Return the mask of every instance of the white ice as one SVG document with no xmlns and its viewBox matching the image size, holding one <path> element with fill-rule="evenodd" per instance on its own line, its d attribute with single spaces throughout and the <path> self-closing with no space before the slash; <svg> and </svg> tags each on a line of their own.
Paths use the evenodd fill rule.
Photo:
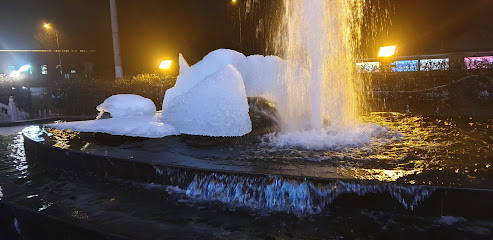
<svg viewBox="0 0 493 240">
<path fill-rule="evenodd" d="M 107 133 L 107 134 L 136 137 L 159 138 L 172 135 L 179 135 L 179 132 L 172 126 L 161 121 L 161 112 L 159 111 L 154 115 L 132 116 L 128 117 L 112 118 L 95 120 L 57 123 L 53 124 L 49 124 L 46 126 L 61 129 L 70 129 L 74 131 L 89 132 Z"/>
<path fill-rule="evenodd" d="M 176 127 L 181 133 L 194 135 L 215 136 L 241 136 L 249 133 L 252 129 L 251 121 L 248 113 L 249 109 L 245 89 L 241 75 L 232 65 L 228 65 L 208 76 L 180 95 L 173 98 L 163 105 L 163 121 Z M 182 91 L 179 87 L 187 85 L 176 85 L 176 92 Z M 187 71 L 194 71 L 193 67 Z M 165 99 L 169 96 L 165 95 Z"/>
<path fill-rule="evenodd" d="M 182 74 L 190 68 L 189 64 L 188 63 L 185 59 L 181 53 L 179 55 L 179 74 Z"/>
<path fill-rule="evenodd" d="M 108 98 L 96 108 L 100 113 L 104 112 L 108 112 L 114 118 L 119 118 L 133 116 L 137 116 L 148 115 L 153 116 L 156 112 L 156 107 L 152 100 L 133 94 L 117 94 L 119 95 L 114 95 Z"/>
<path fill-rule="evenodd" d="M 212 52 L 205 56 L 202 60 L 195 64 L 178 76 L 176 83 L 174 87 L 167 90 L 165 96 L 163 103 L 163 109 L 165 109 L 170 102 L 176 97 L 186 93 L 198 83 L 213 74 L 221 70 L 225 67 L 230 64 L 234 66 L 243 60 L 244 60 L 245 56 L 238 52 L 230 50 L 224 49 L 220 49 Z"/>
</svg>

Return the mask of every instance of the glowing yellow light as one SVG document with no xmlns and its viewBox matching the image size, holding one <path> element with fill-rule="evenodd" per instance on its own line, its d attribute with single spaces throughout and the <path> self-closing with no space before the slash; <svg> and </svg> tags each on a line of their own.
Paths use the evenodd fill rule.
<svg viewBox="0 0 493 240">
<path fill-rule="evenodd" d="M 236 0 L 232 0 L 232 3 L 236 3 L 238 1 Z"/>
<path fill-rule="evenodd" d="M 50 24 L 46 23 L 43 25 L 44 28 L 49 29 L 51 28 Z"/>
<path fill-rule="evenodd" d="M 381 47 L 378 54 L 378 57 L 389 57 L 395 55 L 396 45 L 391 45 L 393 46 L 389 46 Z"/>
<path fill-rule="evenodd" d="M 159 66 L 160 69 L 169 69 L 171 67 L 172 61 L 173 60 L 164 60 L 164 62 L 163 60 Z"/>
</svg>

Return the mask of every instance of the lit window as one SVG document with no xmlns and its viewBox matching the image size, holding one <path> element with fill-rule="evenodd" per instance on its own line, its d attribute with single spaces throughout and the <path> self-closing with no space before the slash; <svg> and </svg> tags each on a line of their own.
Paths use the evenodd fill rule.
<svg viewBox="0 0 493 240">
<path fill-rule="evenodd" d="M 424 59 L 420 60 L 420 71 L 424 71 L 443 70 L 449 70 L 449 59 L 447 58 L 443 59 Z"/>
</svg>

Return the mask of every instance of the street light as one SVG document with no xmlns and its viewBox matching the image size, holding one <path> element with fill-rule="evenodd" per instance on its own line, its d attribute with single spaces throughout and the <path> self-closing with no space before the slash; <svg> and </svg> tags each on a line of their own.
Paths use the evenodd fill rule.
<svg viewBox="0 0 493 240">
<path fill-rule="evenodd" d="M 238 11 L 239 27 L 239 34 L 240 40 L 239 38 L 240 44 L 240 50 L 242 46 L 242 33 L 241 12 L 240 6 L 238 6 Z M 236 4 L 237 2 L 237 0 L 232 0 L 232 4 Z"/>
<path fill-rule="evenodd" d="M 161 62 L 159 66 L 160 69 L 168 69 L 170 68 L 172 64 L 172 60 L 165 60 Z"/>
<path fill-rule="evenodd" d="M 394 56 L 396 49 L 396 45 L 391 45 L 393 46 L 389 46 L 381 47 L 379 50 L 378 57 L 389 57 Z"/>
<path fill-rule="evenodd" d="M 55 33 L 57 45 L 58 57 L 59 58 L 60 72 L 60 73 L 63 78 L 63 69 L 61 57 L 61 52 L 60 48 L 58 32 L 52 28 L 50 24 L 48 23 L 44 23 L 43 27 L 48 31 L 49 30 L 53 30 Z"/>
</svg>

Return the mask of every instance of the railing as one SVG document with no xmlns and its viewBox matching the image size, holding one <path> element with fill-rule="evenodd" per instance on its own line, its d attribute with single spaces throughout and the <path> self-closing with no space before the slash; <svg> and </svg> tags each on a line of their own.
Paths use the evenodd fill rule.
<svg viewBox="0 0 493 240">
<path fill-rule="evenodd" d="M 22 120 L 26 120 L 30 118 L 29 114 L 17 108 L 15 103 L 13 97 L 11 97 L 10 96 L 8 105 L 0 103 L 0 122 L 12 122 Z"/>
</svg>

